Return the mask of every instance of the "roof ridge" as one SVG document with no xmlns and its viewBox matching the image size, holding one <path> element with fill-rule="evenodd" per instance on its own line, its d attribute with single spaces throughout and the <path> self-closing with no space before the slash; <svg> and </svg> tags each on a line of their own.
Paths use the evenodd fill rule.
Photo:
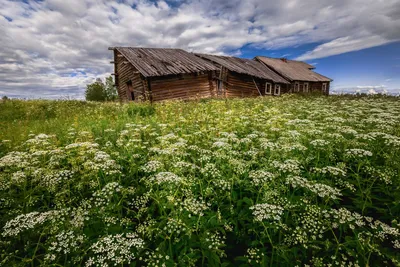
<svg viewBox="0 0 400 267">
<path fill-rule="evenodd" d="M 179 50 L 184 51 L 188 53 L 191 53 L 181 48 L 177 48 L 161 47 L 140 47 L 134 46 L 115 46 L 108 48 L 111 50 L 121 48 L 138 49 L 147 49 L 164 50 Z"/>
</svg>

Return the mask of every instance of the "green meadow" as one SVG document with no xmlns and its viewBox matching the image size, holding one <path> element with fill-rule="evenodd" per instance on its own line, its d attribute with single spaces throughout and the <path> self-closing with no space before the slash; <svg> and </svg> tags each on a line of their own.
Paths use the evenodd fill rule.
<svg viewBox="0 0 400 267">
<path fill-rule="evenodd" d="M 223 100 L 173 101 L 151 104 L 94 103 L 81 101 L 9 100 L 0 102 L 0 266 L 390 266 L 400 266 L 400 98 L 386 96 L 286 96 Z"/>
</svg>

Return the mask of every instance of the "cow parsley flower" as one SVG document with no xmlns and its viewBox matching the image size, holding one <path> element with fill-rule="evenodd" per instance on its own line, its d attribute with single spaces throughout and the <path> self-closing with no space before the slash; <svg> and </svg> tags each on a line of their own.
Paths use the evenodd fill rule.
<svg viewBox="0 0 400 267">
<path fill-rule="evenodd" d="M 219 232 L 213 233 L 208 232 L 206 237 L 204 241 L 205 244 L 204 245 L 210 250 L 221 250 L 225 245 L 225 237 L 221 234 Z M 222 257 L 224 256 L 224 252 L 220 252 L 220 256 Z"/>
<path fill-rule="evenodd" d="M 249 208 L 252 211 L 255 221 L 263 222 L 261 221 L 265 220 L 280 221 L 281 217 L 283 214 L 284 210 L 282 207 L 275 205 L 264 203 L 262 204 L 257 204 Z"/>
<path fill-rule="evenodd" d="M 347 149 L 346 152 L 347 155 L 355 157 L 361 157 L 359 158 L 365 157 L 369 157 L 373 155 L 373 153 L 367 150 L 361 149 Z"/>
<path fill-rule="evenodd" d="M 119 265 L 130 264 L 136 258 L 137 254 L 140 250 L 144 248 L 144 241 L 140 238 L 138 238 L 136 234 L 132 233 L 128 233 L 124 234 L 108 235 L 101 238 L 89 248 L 93 252 L 94 256 L 90 257 L 84 266 L 109 266 L 109 264 L 116 266 Z"/>
<path fill-rule="evenodd" d="M 56 210 L 44 212 L 41 213 L 36 211 L 31 213 L 18 215 L 17 217 L 7 222 L 3 228 L 2 237 L 12 236 L 16 236 L 24 231 L 35 228 L 38 225 L 40 225 L 58 215 L 60 211 Z"/>
<path fill-rule="evenodd" d="M 160 162 L 156 160 L 155 160 L 147 162 L 143 167 L 142 165 L 141 169 L 146 173 L 152 173 L 157 171 L 163 167 L 163 164 Z"/>
<path fill-rule="evenodd" d="M 213 148 L 227 149 L 231 149 L 231 145 L 225 142 L 219 141 L 215 142 L 212 145 Z"/>
<path fill-rule="evenodd" d="M 249 177 L 252 183 L 257 186 L 262 185 L 271 181 L 274 179 L 274 174 L 271 173 L 267 171 L 259 170 L 255 170 L 257 171 L 252 171 L 249 173 Z"/>
<path fill-rule="evenodd" d="M 330 143 L 329 141 L 321 139 L 316 139 L 312 141 L 311 140 L 310 144 L 315 147 L 318 148 L 323 148 L 329 145 Z"/>
<path fill-rule="evenodd" d="M 323 184 L 310 181 L 302 177 L 298 176 L 289 176 L 286 180 L 286 184 L 290 184 L 293 188 L 301 187 L 299 188 L 305 188 L 323 198 L 326 197 L 333 199 L 337 199 L 341 194 L 339 189 Z"/>
<path fill-rule="evenodd" d="M 247 249 L 247 252 L 245 256 L 247 259 L 249 264 L 253 266 L 253 265 L 257 265 L 261 264 L 261 262 L 264 256 L 264 253 L 259 250 L 260 249 L 254 248 L 251 248 Z"/>
<path fill-rule="evenodd" d="M 317 173 L 325 174 L 329 174 L 333 176 L 345 176 L 346 174 L 346 172 L 338 167 L 326 166 L 327 167 L 319 168 L 313 168 L 313 171 Z"/>
<path fill-rule="evenodd" d="M 300 162 L 296 160 L 289 159 L 283 162 L 273 161 L 271 165 L 280 171 L 284 173 L 300 174 L 301 171 Z"/>
<path fill-rule="evenodd" d="M 16 171 L 18 172 L 13 173 L 11 177 L 11 183 L 18 186 L 22 185 L 26 182 L 27 176 L 23 171 Z"/>
<path fill-rule="evenodd" d="M 74 233 L 73 231 L 62 231 L 56 235 L 50 244 L 48 248 L 47 254 L 45 256 L 45 260 L 48 262 L 54 261 L 56 257 L 56 255 L 66 255 L 79 249 L 79 245 L 81 245 L 86 238 L 84 235 Z"/>
<path fill-rule="evenodd" d="M 183 208 L 192 214 L 198 216 L 196 215 L 202 216 L 204 215 L 204 211 L 208 209 L 209 204 L 204 201 L 201 196 L 199 199 L 197 199 L 190 197 L 191 198 L 186 198 L 183 202 Z M 190 214 L 189 217 L 191 216 Z"/>
<path fill-rule="evenodd" d="M 159 185 L 165 183 L 179 184 L 182 180 L 182 178 L 175 174 L 170 172 L 162 172 L 158 173 L 152 177 L 150 179 L 151 182 L 154 182 L 158 184 Z"/>
</svg>

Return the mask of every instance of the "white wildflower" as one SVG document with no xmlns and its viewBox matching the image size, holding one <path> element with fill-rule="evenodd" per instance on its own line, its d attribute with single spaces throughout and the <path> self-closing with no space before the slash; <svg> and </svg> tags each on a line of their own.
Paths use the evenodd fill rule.
<svg viewBox="0 0 400 267">
<path fill-rule="evenodd" d="M 150 181 L 157 183 L 159 185 L 165 183 L 179 184 L 182 180 L 182 178 L 175 174 L 170 172 L 162 172 L 158 173 L 149 179 L 151 180 Z"/>
<path fill-rule="evenodd" d="M 373 154 L 373 153 L 367 150 L 361 149 L 347 149 L 346 152 L 347 155 L 357 157 L 363 157 L 372 156 Z"/>
<path fill-rule="evenodd" d="M 259 170 L 255 170 L 257 171 L 251 171 L 249 174 L 249 178 L 250 178 L 252 183 L 257 186 L 262 185 L 271 181 L 274 179 L 274 175 L 271 173 L 267 171 Z"/>
<path fill-rule="evenodd" d="M 261 221 L 265 220 L 280 221 L 281 217 L 283 214 L 284 209 L 282 207 L 275 205 L 264 203 L 262 204 L 257 204 L 249 208 L 249 209 L 253 211 L 253 216 L 255 217 L 255 221 Z"/>
</svg>

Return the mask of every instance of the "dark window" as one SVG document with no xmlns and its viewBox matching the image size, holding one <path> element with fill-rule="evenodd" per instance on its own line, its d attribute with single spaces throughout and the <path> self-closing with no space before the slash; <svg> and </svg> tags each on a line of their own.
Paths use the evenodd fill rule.
<svg viewBox="0 0 400 267">
<path fill-rule="evenodd" d="M 126 84 L 127 84 L 128 92 L 127 92 L 130 96 L 131 100 L 135 100 L 133 89 L 132 82 L 130 79 Z"/>
<path fill-rule="evenodd" d="M 265 94 L 267 95 L 271 95 L 272 93 L 272 84 L 267 82 L 265 86 Z"/>
</svg>

